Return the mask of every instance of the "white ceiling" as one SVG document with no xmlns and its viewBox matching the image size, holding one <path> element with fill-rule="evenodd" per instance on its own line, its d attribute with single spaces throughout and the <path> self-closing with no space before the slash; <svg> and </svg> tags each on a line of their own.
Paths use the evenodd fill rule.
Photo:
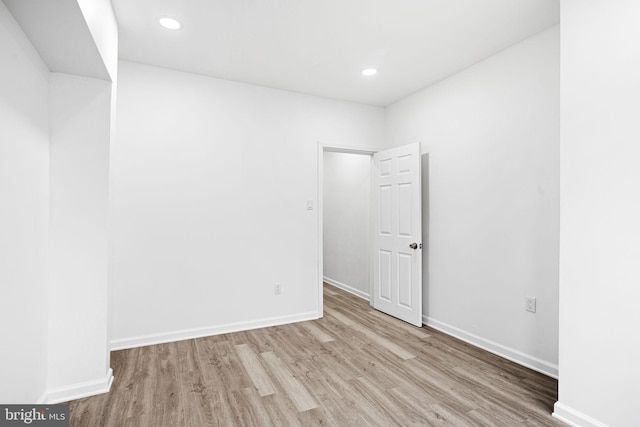
<svg viewBox="0 0 640 427">
<path fill-rule="evenodd" d="M 558 23 L 559 19 L 559 0 L 134 0 L 112 0 L 120 30 L 120 58 L 127 60 L 275 88 L 374 105 L 386 106 L 412 93 Z M 161 16 L 171 16 L 183 22 L 183 28 L 177 31 L 164 30 L 156 21 Z M 360 70 L 374 66 L 380 71 L 375 77 L 361 77 Z"/>
</svg>

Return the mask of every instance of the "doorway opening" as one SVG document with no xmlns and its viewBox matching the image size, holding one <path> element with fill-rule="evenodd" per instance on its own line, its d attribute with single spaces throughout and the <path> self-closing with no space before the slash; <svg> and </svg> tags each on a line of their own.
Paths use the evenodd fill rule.
<svg viewBox="0 0 640 427">
<path fill-rule="evenodd" d="M 370 178 L 372 155 L 377 151 L 318 143 L 318 202 L 319 258 L 318 265 L 319 315 L 323 317 L 323 282 L 328 283 L 367 300 L 371 303 L 371 252 L 370 238 L 371 234 L 370 197 L 371 182 Z"/>
<path fill-rule="evenodd" d="M 319 232 L 318 271 L 318 316 L 323 318 L 323 284 L 327 267 L 325 261 L 327 254 L 324 245 L 332 238 L 352 250 L 347 260 L 339 258 L 345 254 L 329 257 L 337 263 L 334 271 L 339 271 L 347 277 L 359 268 L 360 276 L 356 279 L 350 278 L 359 286 L 347 285 L 337 280 L 326 280 L 346 291 L 369 300 L 370 304 L 376 309 L 419 327 L 423 324 L 423 301 L 422 262 L 424 254 L 422 240 L 422 185 L 421 148 L 419 142 L 377 151 L 331 146 L 318 144 L 318 228 Z M 354 234 L 339 216 L 329 221 L 324 220 L 327 194 L 324 190 L 325 184 L 337 188 L 343 186 L 340 176 L 331 178 L 337 182 L 324 179 L 324 174 L 329 172 L 324 160 L 333 169 L 345 161 L 325 157 L 326 153 L 344 153 L 352 155 L 351 159 L 367 155 L 366 162 L 359 167 L 370 170 L 369 178 L 356 177 L 356 186 L 369 188 L 371 197 L 363 200 L 369 200 L 370 211 L 362 210 L 369 219 L 369 224 L 358 228 L 356 243 L 346 244 L 345 235 Z M 334 203 L 352 205 L 358 197 L 348 193 Z M 350 170 L 343 167 L 342 177 L 354 181 Z M 325 227 L 332 228 L 330 236 L 325 231 Z M 357 217 L 351 220 L 352 224 L 358 221 Z M 368 270 L 369 274 L 362 274 Z"/>
</svg>

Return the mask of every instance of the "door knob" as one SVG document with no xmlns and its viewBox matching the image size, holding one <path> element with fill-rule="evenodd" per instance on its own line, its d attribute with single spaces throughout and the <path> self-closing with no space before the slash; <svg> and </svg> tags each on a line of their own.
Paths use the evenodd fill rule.
<svg viewBox="0 0 640 427">
<path fill-rule="evenodd" d="M 418 244 L 414 242 L 409 245 L 410 248 L 415 250 L 416 249 L 418 248 Z"/>
</svg>

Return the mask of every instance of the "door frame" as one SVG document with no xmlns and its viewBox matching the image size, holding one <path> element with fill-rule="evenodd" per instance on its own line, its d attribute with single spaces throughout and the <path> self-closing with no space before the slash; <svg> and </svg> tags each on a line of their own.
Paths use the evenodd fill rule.
<svg viewBox="0 0 640 427">
<path fill-rule="evenodd" d="M 331 143 L 318 142 L 317 155 L 317 203 L 318 235 L 318 267 L 317 271 L 318 279 L 318 318 L 324 317 L 323 290 L 323 231 L 323 211 L 324 207 L 323 198 L 323 189 L 324 163 L 323 158 L 325 152 L 330 152 L 367 155 L 371 157 L 381 149 L 371 149 Z M 370 252 L 370 247 L 366 249 Z"/>
</svg>

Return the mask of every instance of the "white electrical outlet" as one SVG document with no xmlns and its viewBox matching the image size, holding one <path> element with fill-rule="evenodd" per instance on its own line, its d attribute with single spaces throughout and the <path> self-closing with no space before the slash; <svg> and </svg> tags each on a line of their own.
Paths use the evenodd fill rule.
<svg viewBox="0 0 640 427">
<path fill-rule="evenodd" d="M 536 312 L 536 298 L 527 296 L 526 299 L 526 307 L 525 307 L 527 311 L 534 313 Z"/>
<path fill-rule="evenodd" d="M 282 290 L 282 287 L 280 283 L 275 283 L 274 286 L 274 294 L 277 295 L 281 294 Z"/>
</svg>

